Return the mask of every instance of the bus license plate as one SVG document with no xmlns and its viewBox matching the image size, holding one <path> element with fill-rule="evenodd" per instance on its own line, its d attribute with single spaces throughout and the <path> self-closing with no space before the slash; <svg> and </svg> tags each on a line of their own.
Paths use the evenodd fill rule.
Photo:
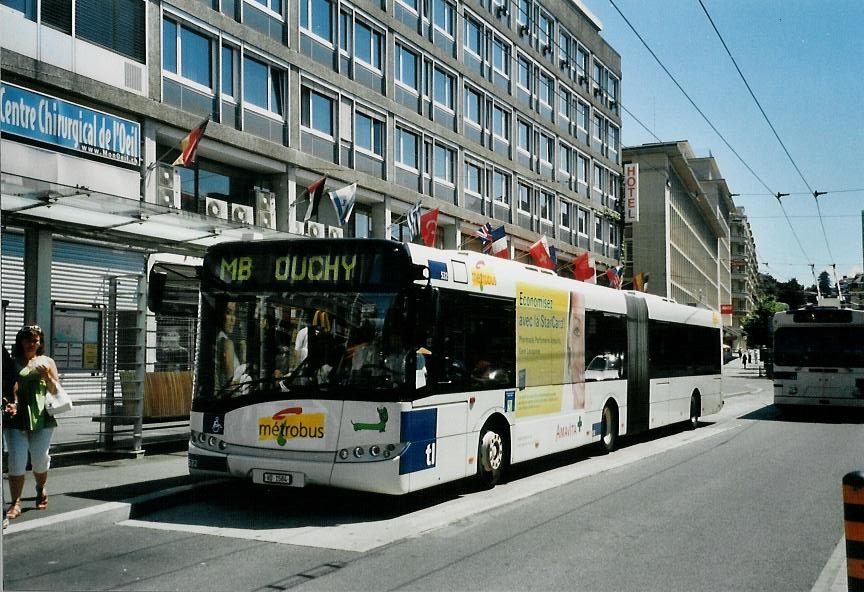
<svg viewBox="0 0 864 592">
<path fill-rule="evenodd" d="M 257 469 L 253 471 L 253 482 L 259 484 L 283 486 L 294 487 L 305 487 L 305 474 L 294 472 L 270 471 Z"/>
<path fill-rule="evenodd" d="M 265 484 L 282 485 L 290 486 L 293 481 L 293 476 L 289 473 L 281 473 L 263 472 L 263 480 Z"/>
</svg>

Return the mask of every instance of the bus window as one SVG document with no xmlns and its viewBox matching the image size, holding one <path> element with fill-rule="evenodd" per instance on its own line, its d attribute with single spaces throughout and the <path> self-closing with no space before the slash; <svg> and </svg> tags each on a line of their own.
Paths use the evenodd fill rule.
<svg viewBox="0 0 864 592">
<path fill-rule="evenodd" d="M 511 387 L 515 384 L 515 305 L 514 300 L 442 290 L 439 299 L 439 315 L 434 343 L 431 353 L 425 360 L 427 368 L 427 386 L 440 392 L 453 392 Z"/>
<path fill-rule="evenodd" d="M 625 316 L 589 310 L 585 314 L 586 323 L 585 350 L 586 369 L 585 376 L 586 381 L 616 380 L 626 378 L 627 325 Z"/>
</svg>

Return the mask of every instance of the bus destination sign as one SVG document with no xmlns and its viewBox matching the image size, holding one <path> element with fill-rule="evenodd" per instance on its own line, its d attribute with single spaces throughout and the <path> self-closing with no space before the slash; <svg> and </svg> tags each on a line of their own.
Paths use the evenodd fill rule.
<svg viewBox="0 0 864 592">
<path fill-rule="evenodd" d="M 347 248 L 343 246 L 315 244 L 310 246 L 275 242 L 266 251 L 262 248 L 248 249 L 214 249 L 205 257 L 203 281 L 228 288 L 239 288 L 244 290 L 298 288 L 357 288 L 361 286 L 395 284 L 407 259 L 400 256 L 400 252 L 391 248 L 387 250 L 376 248 Z"/>
</svg>

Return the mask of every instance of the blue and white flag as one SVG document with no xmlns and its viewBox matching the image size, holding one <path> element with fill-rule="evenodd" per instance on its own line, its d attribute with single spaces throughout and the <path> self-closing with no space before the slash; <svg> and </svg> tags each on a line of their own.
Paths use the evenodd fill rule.
<svg viewBox="0 0 864 592">
<path fill-rule="evenodd" d="M 328 193 L 332 201 L 338 217 L 340 226 L 344 226 L 350 217 L 355 203 L 357 184 L 356 183 Z"/>
</svg>

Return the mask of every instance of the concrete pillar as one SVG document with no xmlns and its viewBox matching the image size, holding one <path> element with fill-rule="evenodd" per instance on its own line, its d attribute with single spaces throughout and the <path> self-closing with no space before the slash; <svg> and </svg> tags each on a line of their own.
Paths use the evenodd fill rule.
<svg viewBox="0 0 864 592">
<path fill-rule="evenodd" d="M 391 222 L 390 201 L 390 197 L 385 197 L 384 202 L 372 205 L 372 237 L 386 239 L 390 237 L 390 226 Z"/>
<path fill-rule="evenodd" d="M 289 183 L 289 177 L 288 173 L 278 174 L 273 176 L 273 189 L 275 196 L 276 229 L 282 231 L 291 232 L 295 230 L 292 226 L 290 216 L 296 195 L 296 184 Z"/>
<path fill-rule="evenodd" d="M 154 122 L 148 120 L 144 122 L 142 133 L 143 143 L 144 141 L 142 167 L 143 180 L 142 187 L 142 196 L 143 200 L 149 203 L 157 203 L 157 192 L 159 181 L 158 175 L 159 175 L 156 150 L 156 126 Z"/>
<path fill-rule="evenodd" d="M 24 266 L 25 270 L 24 291 L 24 324 L 37 324 L 43 329 L 45 340 L 45 353 L 51 356 L 52 330 L 52 300 L 51 296 L 52 278 L 51 268 L 53 245 L 53 236 L 49 230 L 41 229 L 26 229 L 24 236 Z"/>
</svg>

